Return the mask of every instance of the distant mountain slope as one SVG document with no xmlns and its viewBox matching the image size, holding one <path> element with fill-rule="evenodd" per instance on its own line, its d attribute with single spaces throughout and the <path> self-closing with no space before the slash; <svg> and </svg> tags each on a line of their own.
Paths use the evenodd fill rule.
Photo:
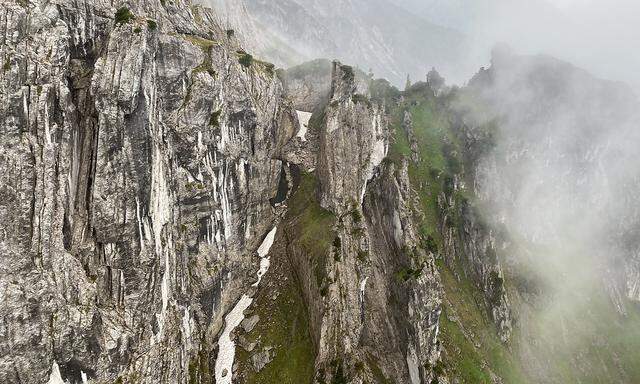
<svg viewBox="0 0 640 384">
<path fill-rule="evenodd" d="M 387 0 L 350 0 L 346 1 L 286 0 L 276 2 L 264 0 L 202 0 L 225 14 L 224 19 L 231 27 L 236 28 L 250 41 L 260 41 L 257 47 L 261 54 L 280 65 L 289 65 L 318 57 L 337 58 L 373 71 L 378 76 L 386 77 L 395 84 L 404 84 L 407 74 L 416 79 L 422 78 L 431 67 L 439 67 L 446 75 L 455 76 L 459 71 L 457 65 L 461 60 L 466 42 L 465 36 L 457 31 L 439 26 L 419 17 Z M 286 58 L 274 53 L 274 48 L 283 44 L 292 49 L 292 56 Z M 253 25 L 260 25 L 270 33 L 269 37 Z"/>
<path fill-rule="evenodd" d="M 570 64 L 548 56 L 521 56 L 499 49 L 494 51 L 491 68 L 479 72 L 463 91 L 460 98 L 473 112 L 463 118 L 478 133 L 483 122 L 496 127 L 492 134 L 495 145 L 490 156 L 479 162 L 475 181 L 488 221 L 509 235 L 497 253 L 505 269 L 505 279 L 512 311 L 518 330 L 514 340 L 525 372 L 534 383 L 579 382 L 638 383 L 637 354 L 639 323 L 637 280 L 640 273 L 638 269 L 640 213 L 637 192 L 640 185 L 640 171 L 637 160 L 638 127 L 637 100 L 631 90 L 623 84 L 599 79 L 589 73 Z"/>
</svg>

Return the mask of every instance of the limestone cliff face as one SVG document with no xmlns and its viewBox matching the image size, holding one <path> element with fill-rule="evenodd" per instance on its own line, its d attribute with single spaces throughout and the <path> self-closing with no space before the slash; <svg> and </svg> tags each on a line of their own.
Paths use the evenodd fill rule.
<svg viewBox="0 0 640 384">
<path fill-rule="evenodd" d="M 374 168 L 379 165 L 386 155 L 388 148 L 389 133 L 381 106 L 369 102 L 366 85 L 362 82 L 357 81 L 353 68 L 335 62 L 333 67 L 332 82 L 329 104 L 325 110 L 323 130 L 321 134 L 318 162 L 318 176 L 320 183 L 320 201 L 322 206 L 340 215 L 351 210 L 362 203 L 367 182 L 373 175 Z"/>
<path fill-rule="evenodd" d="M 271 66 L 252 58 L 239 47 L 233 35 L 219 26 L 219 16 L 187 2 L 61 2 L 3 3 L 1 52 L 2 121 L 0 202 L 3 259 L 0 280 L 2 288 L 0 382 L 74 382 L 202 383 L 246 377 L 236 368 L 213 373 L 221 357 L 221 334 L 234 341 L 234 329 L 223 331 L 240 306 L 256 293 L 255 272 L 265 262 L 254 255 L 266 233 L 275 246 L 277 273 L 290 269 L 302 276 L 312 276 L 314 268 L 291 235 L 289 216 L 281 217 L 303 171 L 317 171 L 319 203 L 336 217 L 333 242 L 322 262 L 327 277 L 302 288 L 316 350 L 315 377 L 346 378 L 353 382 L 379 380 L 379 375 L 413 383 L 428 382 L 439 356 L 438 329 L 441 295 L 432 255 L 420 249 L 409 205 L 411 194 L 406 172 L 381 163 L 388 150 L 390 133 L 383 107 L 369 100 L 367 81 L 350 67 L 335 63 L 327 85 L 312 83 L 306 110 L 320 112 L 306 135 L 301 133 L 303 115 L 294 111 L 296 85 L 285 88 Z M 425 271 L 410 281 L 396 278 L 396 272 L 407 269 Z M 276 237 L 274 224 L 284 219 L 285 233 Z M 264 241 L 258 253 L 265 258 Z"/>
<path fill-rule="evenodd" d="M 366 316 L 367 330 L 363 339 L 388 377 L 402 378 L 401 382 L 414 383 L 429 383 L 436 377 L 432 369 L 439 361 L 440 345 L 438 338 L 442 298 L 442 288 L 434 260 L 435 255 L 424 247 L 417 231 L 415 213 L 412 209 L 415 193 L 410 185 L 406 161 L 398 170 L 391 162 L 383 165 L 369 187 L 365 198 L 364 209 L 370 241 L 371 275 L 365 305 L 372 306 Z"/>
<path fill-rule="evenodd" d="M 0 76 L 2 132 L 0 162 L 3 260 L 0 281 L 2 288 L 0 382 L 45 382 L 54 365 L 59 365 L 62 379 L 78 383 L 85 377 L 103 382 L 136 380 L 140 382 L 187 382 L 189 362 L 208 359 L 224 314 L 239 296 L 248 271 L 257 269 L 252 253 L 276 217 L 268 200 L 276 194 L 281 165 L 275 158 L 280 143 L 294 133 L 290 110 L 283 101 L 282 87 L 269 68 L 258 62 L 241 65 L 237 48 L 214 22 L 210 11 L 183 2 L 145 1 L 132 3 L 99 1 L 80 3 L 74 1 L 3 3 L 0 56 L 4 65 Z"/>
<path fill-rule="evenodd" d="M 322 296 L 309 290 L 310 302 L 322 301 L 321 315 L 312 317 L 317 332 L 318 354 L 316 380 L 340 380 L 346 377 L 352 382 L 379 381 L 381 376 L 412 383 L 429 382 L 434 375 L 430 368 L 439 360 L 439 346 L 437 339 L 441 297 L 438 273 L 435 269 L 433 255 L 424 250 L 416 233 L 411 205 L 412 194 L 406 167 L 396 171 L 391 164 L 383 164 L 391 134 L 383 107 L 371 101 L 367 84 L 359 80 L 351 67 L 334 62 L 329 100 L 323 112 L 317 164 L 318 192 L 319 203 L 336 216 L 335 237 L 326 262 L 327 284 Z M 409 279 L 402 272 L 415 271 L 416 278 Z"/>
</svg>

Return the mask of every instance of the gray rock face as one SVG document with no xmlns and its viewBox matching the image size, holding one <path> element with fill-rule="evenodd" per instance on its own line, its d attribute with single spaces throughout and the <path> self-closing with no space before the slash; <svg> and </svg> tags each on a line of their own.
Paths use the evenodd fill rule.
<svg viewBox="0 0 640 384">
<path fill-rule="evenodd" d="M 318 176 L 320 183 L 320 201 L 322 206 L 339 215 L 349 211 L 362 203 L 367 182 L 373 175 L 374 168 L 383 160 L 387 153 L 389 133 L 382 108 L 368 100 L 366 85 L 356 81 L 353 68 L 336 62 L 333 69 L 331 94 L 324 118 L 325 123 L 321 135 L 318 162 Z"/>
<path fill-rule="evenodd" d="M 2 119 L 0 208 L 2 227 L 0 285 L 3 293 L 0 328 L 0 382 L 45 382 L 54 362 L 59 363 L 62 379 L 78 383 L 84 375 L 103 381 L 137 378 L 138 382 L 186 382 L 190 364 L 206 363 L 195 358 L 199 351 L 206 361 L 214 349 L 211 340 L 222 324 L 222 316 L 239 295 L 248 269 L 255 270 L 257 261 L 250 253 L 275 218 L 268 199 L 275 196 L 282 164 L 275 155 L 294 132 L 287 104 L 283 102 L 283 87 L 269 69 L 257 61 L 246 67 L 240 64 L 236 46 L 217 25 L 209 11 L 186 3 L 150 1 L 139 1 L 114 22 L 117 4 L 101 1 L 80 4 L 75 1 L 4 3 L 1 24 L 3 70 L 0 115 Z"/>
<path fill-rule="evenodd" d="M 4 382 L 45 382 L 49 376 L 76 383 L 86 378 L 98 382 L 209 382 L 217 351 L 215 344 L 224 316 L 243 292 L 248 292 L 258 261 L 252 254 L 276 218 L 275 203 L 286 199 L 296 165 L 308 170 L 317 165 L 321 203 L 340 217 L 337 246 L 326 266 L 331 283 L 324 299 L 317 288 L 312 294 L 321 304 L 310 309 L 318 339 L 317 372 L 372 380 L 371 355 L 384 375 L 415 383 L 429 380 L 432 373 L 423 367 L 438 361 L 439 280 L 430 254 L 410 258 L 405 250 L 418 248 L 407 202 L 410 194 L 405 168 L 397 179 L 391 168 L 376 172 L 386 154 L 390 134 L 382 108 L 369 100 L 366 79 L 349 67 L 334 63 L 330 77 L 282 83 L 267 64 L 244 59 L 232 35 L 223 30 L 209 11 L 186 3 L 162 3 L 148 0 L 122 11 L 104 1 L 81 6 L 74 2 L 10 4 L 3 15 L 2 78 L 1 205 L 3 263 L 0 278 L 3 295 L 0 350 L 0 379 Z M 304 108 L 322 112 L 304 141 L 299 137 L 300 123 L 293 106 Z M 386 268 L 409 268 L 424 272 L 400 286 Z M 254 355 L 254 369 L 263 369 L 274 356 L 268 351 Z M 247 333 L 260 321 L 254 316 L 241 323 Z M 363 206 L 367 189 L 373 198 Z M 338 358 L 341 371 L 331 368 Z"/>
<path fill-rule="evenodd" d="M 409 182 L 409 159 L 416 165 L 422 155 L 414 122 L 420 121 L 408 111 L 395 123 L 407 133 L 409 152 L 405 161 L 385 161 L 394 129 L 387 120 L 390 108 L 371 100 L 368 76 L 338 62 L 320 61 L 282 72 L 244 52 L 222 16 L 185 1 L 142 0 L 133 5 L 122 2 L 59 0 L 6 3 L 0 16 L 0 88 L 0 253 L 4 256 L 0 268 L 0 382 L 46 382 L 49 377 L 75 383 L 87 378 L 97 383 L 211 383 L 224 317 L 243 294 L 262 298 L 295 297 L 296 309 L 304 308 L 303 324 L 310 329 L 309 374 L 327 382 L 381 382 L 381 376 L 395 382 L 417 384 L 447 379 L 440 362 L 439 324 L 444 296 L 432 245 L 423 236 L 419 198 Z M 486 203 L 497 195 L 509 201 L 515 192 L 501 184 L 493 190 L 480 181 L 499 180 L 496 160 L 474 164 L 473 176 L 453 172 L 437 201 L 442 259 L 479 289 L 503 342 L 510 340 L 513 311 L 504 280 L 509 267 L 496 256 L 510 244 L 497 229 L 486 224 L 476 207 L 458 196 L 467 191 Z M 256 308 L 257 299 L 229 333 L 231 344 L 238 343 L 246 360 L 227 365 L 225 378 L 244 378 L 278 364 L 279 342 L 254 334 L 278 323 Z M 621 268 L 613 271 L 605 286 L 624 314 L 624 297 L 640 301 L 637 230 L 638 211 L 620 211 L 621 204 L 612 206 L 622 219 L 610 228 L 625 255 Z M 276 221 L 282 225 L 272 255 L 284 284 L 271 284 L 273 292 L 254 286 L 259 263 L 256 250 Z M 297 224 L 313 226 L 319 217 L 328 227 L 316 249 Z M 301 199 L 298 213 L 286 205 L 303 178 L 308 195 Z M 510 142 L 506 156 L 519 162 L 528 157 L 518 142 Z M 471 128 L 460 138 L 466 150 L 483 140 Z M 533 141 L 528 153 L 537 153 L 546 143 Z M 629 202 L 636 197 L 631 187 L 620 199 Z M 602 149 L 579 151 L 583 160 Z"/>
<path fill-rule="evenodd" d="M 367 328 L 364 339 L 386 375 L 408 383 L 428 383 L 435 378 L 430 368 L 437 364 L 440 354 L 440 344 L 438 340 L 439 324 L 443 294 L 433 255 L 422 246 L 415 224 L 414 214 L 411 208 L 415 193 L 409 183 L 407 164 L 405 161 L 400 169 L 395 169 L 392 163 L 383 164 L 368 188 L 364 204 L 364 212 L 370 239 L 371 277 L 365 283 L 367 287 L 364 303 L 368 310 L 365 316 Z"/>
<path fill-rule="evenodd" d="M 260 352 L 253 355 L 252 354 L 251 360 L 254 368 L 256 372 L 258 372 L 262 370 L 266 365 L 270 363 L 273 358 L 268 347 L 266 349 Z"/>
<path fill-rule="evenodd" d="M 318 353 L 316 363 L 318 380 L 339 380 L 347 376 L 354 382 L 379 380 L 378 374 L 404 382 L 418 383 L 431 381 L 433 372 L 425 367 L 437 363 L 439 356 L 437 338 L 441 299 L 440 283 L 432 256 L 421 249 L 413 224 L 412 211 L 408 204 L 411 196 L 406 167 L 396 177 L 393 166 L 381 164 L 386 154 L 390 133 L 382 108 L 369 100 L 367 85 L 356 78 L 352 69 L 336 62 L 333 67 L 330 99 L 324 111 L 316 171 L 319 183 L 319 202 L 337 217 L 336 235 L 325 266 L 330 284 L 324 294 L 309 292 L 308 302 L 322 301 L 324 305 L 311 317 L 313 329 L 317 330 Z M 415 271 L 410 280 L 398 282 L 397 274 L 407 270 Z"/>
<path fill-rule="evenodd" d="M 449 223 L 455 219 L 445 214 L 443 218 L 442 231 L 444 240 L 443 255 L 446 263 L 452 268 L 457 262 L 463 266 L 466 277 L 470 278 L 483 294 L 486 305 L 497 328 L 499 336 L 504 343 L 510 339 L 512 328 L 511 309 L 504 281 L 504 275 L 496 250 L 503 243 L 499 243 L 493 230 L 486 225 L 484 221 L 468 202 L 456 200 L 443 194 L 439 198 L 440 209 L 444 212 L 457 212 L 460 227 L 457 232 Z"/>
</svg>

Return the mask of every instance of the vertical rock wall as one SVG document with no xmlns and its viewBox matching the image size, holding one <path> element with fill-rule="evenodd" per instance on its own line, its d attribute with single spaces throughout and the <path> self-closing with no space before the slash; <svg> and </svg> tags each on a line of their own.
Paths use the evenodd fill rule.
<svg viewBox="0 0 640 384">
<path fill-rule="evenodd" d="M 3 258 L 0 274 L 3 307 L 0 311 L 0 382 L 45 382 L 56 361 L 63 379 L 78 383 L 84 377 L 110 381 L 118 379 L 142 382 L 187 382 L 193 364 L 203 367 L 216 355 L 211 336 L 221 328 L 222 316 L 239 296 L 257 259 L 251 254 L 275 218 L 268 200 L 276 194 L 281 165 L 274 155 L 293 132 L 292 113 L 283 101 L 282 87 L 269 66 L 255 60 L 244 66 L 233 38 L 217 27 L 210 12 L 183 1 L 83 2 L 72 1 L 3 3 L 0 17 L 1 101 L 0 175 L 1 251 Z"/>
</svg>

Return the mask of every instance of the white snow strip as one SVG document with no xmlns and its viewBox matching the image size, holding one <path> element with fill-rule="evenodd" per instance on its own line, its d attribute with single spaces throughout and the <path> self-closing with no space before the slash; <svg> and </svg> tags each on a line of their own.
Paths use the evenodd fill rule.
<svg viewBox="0 0 640 384">
<path fill-rule="evenodd" d="M 259 271 L 257 272 L 258 280 L 251 286 L 257 287 L 261 281 L 261 280 L 264 275 L 268 270 L 270 266 L 270 258 L 268 257 L 263 257 L 265 258 L 261 258 Z"/>
<path fill-rule="evenodd" d="M 49 380 L 46 384 L 66 384 L 62 379 L 59 368 L 58 364 L 54 361 L 53 363 L 51 372 Z"/>
<path fill-rule="evenodd" d="M 267 235 L 260 246 L 259 247 L 257 251 L 258 254 L 261 258 L 266 256 L 268 253 L 275 239 L 275 235 L 278 227 L 274 227 Z"/>
<path fill-rule="evenodd" d="M 89 382 L 88 378 L 85 372 L 81 371 L 81 376 L 82 384 L 88 384 Z"/>
<path fill-rule="evenodd" d="M 267 235 L 260 246 L 257 251 L 258 254 L 261 258 L 260 263 L 260 267 L 257 273 L 258 279 L 252 286 L 257 287 L 261 281 L 262 277 L 265 275 L 269 268 L 270 264 L 270 257 L 267 257 L 269 251 L 274 241 L 277 228 L 278 227 L 274 227 Z"/>
<path fill-rule="evenodd" d="M 158 339 L 163 336 L 164 321 L 169 299 L 171 264 L 170 266 L 169 250 L 170 246 L 165 247 L 162 235 L 162 228 L 169 222 L 171 202 L 170 203 L 169 192 L 164 173 L 164 167 L 160 154 L 160 150 L 157 146 L 154 148 L 152 174 L 151 206 L 152 225 L 155 243 L 155 250 L 158 257 L 164 256 L 164 268 L 161 287 L 162 301 L 162 312 L 157 315 L 159 326 Z"/>
<path fill-rule="evenodd" d="M 245 294 L 241 298 L 232 310 L 225 316 L 225 327 L 219 341 L 219 353 L 215 363 L 215 374 L 216 384 L 232 384 L 232 368 L 235 356 L 235 344 L 230 335 L 233 330 L 241 323 L 244 318 L 244 312 L 252 302 L 252 298 Z"/>
<path fill-rule="evenodd" d="M 23 90 L 23 107 L 25 115 L 28 117 L 29 113 L 28 103 L 27 96 L 27 92 Z"/>
<path fill-rule="evenodd" d="M 215 372 L 216 384 L 232 384 L 232 369 L 235 356 L 235 344 L 230 335 L 237 326 L 241 323 L 244 318 L 244 312 L 251 304 L 254 299 L 245 294 L 240 299 L 234 307 L 225 317 L 225 327 L 218 341 L 219 349 L 219 353 L 215 363 Z M 260 282 L 262 277 L 267 272 L 270 262 L 268 255 L 270 249 L 273 244 L 277 230 L 277 225 L 267 235 L 258 249 L 257 252 L 261 259 L 260 268 L 258 272 L 258 281 L 252 286 L 256 287 Z"/>
<path fill-rule="evenodd" d="M 230 185 L 227 186 L 226 183 L 228 177 L 226 170 L 227 166 L 226 165 L 220 168 L 219 175 L 220 201 L 221 201 L 222 215 L 224 227 L 223 229 L 224 233 L 224 239 L 227 240 L 231 235 L 231 229 L 232 224 L 231 215 L 231 206 L 227 192 L 227 188 L 233 190 L 232 181 L 229 181 Z"/>
<path fill-rule="evenodd" d="M 162 311 L 160 315 L 159 328 L 159 334 L 162 335 L 164 324 L 165 314 L 168 306 L 169 286 L 169 275 L 170 271 L 169 270 L 170 266 L 169 255 L 168 251 L 165 250 L 165 269 L 163 273 L 161 288 L 162 304 Z"/>
<path fill-rule="evenodd" d="M 361 193 L 360 202 L 361 203 L 363 202 L 366 189 L 367 182 L 373 177 L 375 168 L 381 164 L 382 160 L 386 157 L 388 149 L 387 145 L 383 139 L 374 142 L 370 159 L 370 163 L 368 169 L 367 179 L 364 183 Z"/>
<path fill-rule="evenodd" d="M 187 345 L 186 346 L 188 350 L 190 342 L 192 332 L 191 327 L 189 309 L 187 306 L 185 309 L 184 307 L 184 313 L 182 321 L 182 327 L 181 325 L 182 334 Z"/>
<path fill-rule="evenodd" d="M 296 111 L 300 125 L 300 127 L 297 134 L 297 137 L 301 139 L 302 142 L 306 141 L 306 134 L 308 130 L 308 125 L 312 114 L 313 113 L 296 110 Z"/>
<path fill-rule="evenodd" d="M 365 288 L 369 277 L 367 276 L 361 281 L 360 286 L 360 291 L 361 295 L 364 295 Z"/>
<path fill-rule="evenodd" d="M 364 295 L 367 282 L 369 277 L 367 276 L 360 282 L 360 286 L 359 288 L 360 292 L 359 296 L 360 302 L 362 305 L 364 302 Z"/>
</svg>

